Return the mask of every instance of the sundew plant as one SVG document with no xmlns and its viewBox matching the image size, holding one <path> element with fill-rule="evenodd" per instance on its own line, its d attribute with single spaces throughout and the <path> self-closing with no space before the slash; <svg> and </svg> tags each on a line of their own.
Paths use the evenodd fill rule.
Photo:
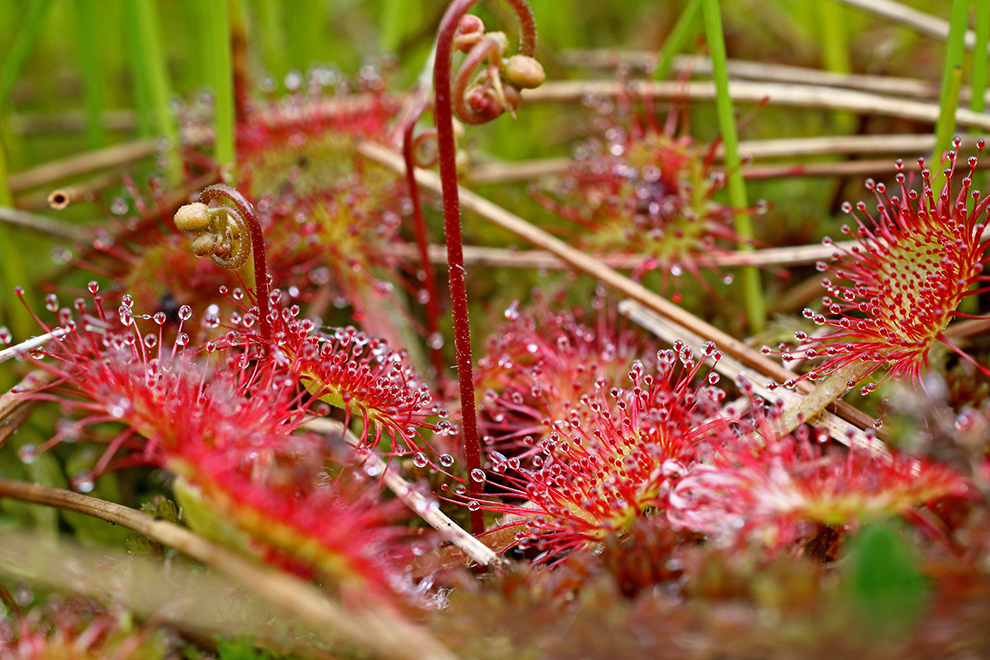
<svg viewBox="0 0 990 660">
<path fill-rule="evenodd" d="M 18 660 L 673 658 L 983 657 L 990 646 L 990 316 L 987 77 L 990 1 L 636 0 L 620 3 L 521 0 L 195 1 L 0 0 L 0 657 Z"/>
</svg>

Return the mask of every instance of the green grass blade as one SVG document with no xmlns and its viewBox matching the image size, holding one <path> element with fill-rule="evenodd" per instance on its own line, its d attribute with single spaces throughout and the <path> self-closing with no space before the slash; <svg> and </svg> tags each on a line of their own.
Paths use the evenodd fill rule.
<svg viewBox="0 0 990 660">
<path fill-rule="evenodd" d="M 849 55 L 848 19 L 846 8 L 832 0 L 818 0 L 820 13 L 823 62 L 827 71 L 838 73 L 848 73 L 852 70 Z M 841 133 L 850 133 L 854 126 L 854 117 L 849 113 L 836 113 L 834 117 L 837 131 Z"/>
<path fill-rule="evenodd" d="M 93 0 L 76 0 L 76 11 L 78 22 L 78 29 L 80 64 L 83 80 L 83 88 L 86 116 L 88 145 L 95 149 L 107 145 L 107 136 L 102 124 L 104 109 L 103 85 L 100 73 L 99 51 L 98 53 L 100 27 Z"/>
<path fill-rule="evenodd" d="M 965 51 L 965 35 L 967 27 L 969 0 L 952 0 L 948 39 L 946 44 L 940 98 L 940 111 L 935 133 L 936 143 L 929 164 L 932 173 L 931 184 L 937 195 L 945 180 L 940 163 L 944 152 L 950 148 L 956 125 L 955 114 L 959 104 L 959 91 L 961 82 L 963 59 Z"/>
<path fill-rule="evenodd" d="M 21 27 L 17 32 L 13 42 L 8 50 L 4 55 L 0 70 L 0 109 L 5 105 L 10 93 L 31 48 L 35 41 L 46 16 L 51 0 L 32 0 L 27 6 Z"/>
<path fill-rule="evenodd" d="M 986 110 L 986 95 L 988 80 L 988 62 L 990 62 L 990 56 L 986 55 L 990 39 L 990 0 L 974 0 L 976 12 L 975 39 L 972 73 L 972 90 L 971 109 L 975 112 L 983 114 Z M 990 172 L 985 171 L 982 176 L 984 183 L 983 189 L 990 188 Z M 977 128 L 971 128 L 972 133 L 980 134 L 985 132 Z M 971 296 L 967 300 L 974 300 L 976 296 Z"/>
<path fill-rule="evenodd" d="M 235 163 L 235 113 L 233 79 L 233 70 L 230 39 L 230 19 L 226 0 L 208 0 L 207 5 L 209 10 L 210 20 L 205 26 L 205 38 L 209 41 L 212 62 L 210 68 L 214 73 L 214 79 L 210 81 L 214 92 L 215 131 L 214 157 L 220 167 L 231 173 Z"/>
<path fill-rule="evenodd" d="M 704 21 L 707 41 L 709 48 L 717 97 L 716 108 L 724 145 L 728 192 L 731 205 L 736 209 L 735 220 L 735 230 L 743 240 L 738 248 L 744 251 L 753 249 L 746 240 L 753 237 L 751 216 L 745 211 L 749 206 L 745 184 L 742 175 L 733 105 L 729 92 L 727 61 L 719 4 L 718 0 L 704 0 Z M 755 333 L 761 331 L 765 324 L 765 304 L 759 270 L 751 266 L 741 268 L 744 303 L 751 331 Z"/>
<path fill-rule="evenodd" d="M 702 5 L 703 0 L 690 0 L 658 53 L 657 63 L 651 76 L 655 80 L 661 80 L 666 78 L 673 64 L 674 57 L 685 49 L 688 43 L 697 37 L 701 30 L 702 25 L 698 18 Z"/>
<path fill-rule="evenodd" d="M 151 106 L 150 85 L 147 78 L 146 53 L 140 38 L 141 28 L 137 3 L 133 0 L 127 0 L 123 5 L 125 32 L 131 63 L 132 85 L 137 117 L 137 131 L 139 137 L 150 137 L 153 133 L 153 123 Z"/>
<path fill-rule="evenodd" d="M 328 34 L 325 30 L 328 20 L 328 6 L 325 0 L 296 0 L 283 10 L 284 28 L 287 38 L 285 43 L 289 69 L 304 72 L 313 63 L 325 60 L 328 50 L 326 42 Z"/>
<path fill-rule="evenodd" d="M 139 42 L 139 46 L 144 52 L 142 59 L 144 69 L 142 73 L 147 83 L 150 110 L 157 130 L 169 143 L 167 157 L 169 178 L 174 184 L 181 180 L 181 162 L 178 156 L 179 138 L 176 122 L 169 106 L 170 87 L 160 32 L 157 12 L 151 0 L 135 0 Z"/>
<path fill-rule="evenodd" d="M 990 0 L 974 0 L 976 11 L 975 41 L 972 71 L 972 91 L 971 108 L 974 112 L 981 113 L 985 112 L 986 107 L 985 96 L 987 87 L 988 65 L 990 58 L 987 54 L 988 42 L 990 42 Z M 982 132 L 977 129 L 973 129 L 974 132 Z"/>
<path fill-rule="evenodd" d="M 13 199 L 8 180 L 8 174 L 6 162 L 6 153 L 3 144 L 0 142 L 0 206 L 13 207 Z M 7 245 L 6 241 L 3 245 Z"/>
<path fill-rule="evenodd" d="M 408 0 L 383 0 L 379 34 L 385 52 L 397 52 L 399 46 L 404 35 L 405 12 L 408 5 Z"/>
<path fill-rule="evenodd" d="M 275 0 L 256 0 L 256 23 L 261 39 L 264 65 L 268 72 L 280 86 L 288 70 L 285 39 L 280 3 Z"/>
<path fill-rule="evenodd" d="M 847 28 L 848 17 L 846 15 L 846 8 L 836 3 L 832 0 L 819 0 L 823 56 L 825 67 L 828 71 L 844 73 L 848 73 L 851 69 L 849 54 L 849 42 Z"/>
</svg>

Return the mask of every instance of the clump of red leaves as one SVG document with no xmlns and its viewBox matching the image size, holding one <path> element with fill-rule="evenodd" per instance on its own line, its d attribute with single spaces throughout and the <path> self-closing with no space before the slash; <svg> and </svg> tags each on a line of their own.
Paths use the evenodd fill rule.
<svg viewBox="0 0 990 660">
<path fill-rule="evenodd" d="M 632 111 L 633 100 L 625 92 L 617 109 L 604 102 L 600 103 L 596 128 L 601 135 L 577 147 L 569 170 L 552 196 L 537 194 L 537 198 L 545 207 L 581 228 L 573 237 L 580 249 L 603 257 L 616 256 L 642 259 L 632 274 L 637 277 L 650 270 L 659 270 L 663 277 L 662 286 L 665 293 L 673 278 L 675 302 L 681 298 L 676 279 L 685 271 L 703 283 L 702 269 L 715 269 L 709 256 L 720 251 L 719 239 L 735 243 L 739 239 L 731 227 L 732 210 L 712 201 L 712 194 L 722 186 L 722 179 L 711 172 L 712 150 L 705 153 L 686 135 L 676 136 L 676 113 L 672 113 L 663 130 L 655 124 L 651 98 L 643 98 L 644 112 L 640 115 Z"/>
<path fill-rule="evenodd" d="M 299 92 L 254 109 L 237 125 L 238 168 L 248 194 L 259 199 L 291 190 L 301 198 L 313 193 L 337 188 L 350 177 L 360 174 L 371 165 L 355 153 L 356 140 L 363 139 L 384 143 L 391 142 L 390 130 L 402 106 L 402 99 L 386 91 L 387 82 L 379 72 L 367 66 L 353 82 L 354 92 L 348 92 L 344 80 L 338 86 L 339 94 L 324 95 L 317 84 L 310 93 Z"/>
<path fill-rule="evenodd" d="M 804 426 L 796 435 L 778 437 L 766 432 L 763 437 L 744 437 L 688 470 L 671 492 L 668 516 L 675 527 L 711 536 L 719 543 L 752 543 L 776 551 L 811 539 L 823 526 L 845 531 L 866 522 L 902 515 L 915 522 L 923 522 L 916 513 L 916 507 L 933 506 L 949 498 L 971 499 L 974 494 L 970 481 L 950 466 L 899 453 L 889 454 L 859 447 L 841 448 L 818 442 Z"/>
<path fill-rule="evenodd" d="M 78 320 L 66 308 L 58 311 L 60 327 L 68 332 L 44 351 L 35 351 L 31 359 L 57 376 L 54 391 L 25 393 L 36 399 L 51 398 L 83 414 L 41 447 L 21 452 L 27 461 L 41 451 L 98 423 L 117 422 L 124 425 L 92 470 L 73 478 L 77 488 L 88 491 L 102 472 L 135 464 L 159 465 L 176 473 L 200 492 L 213 516 L 222 516 L 250 535 L 250 545 L 265 556 L 302 571 L 313 570 L 327 576 L 348 594 L 366 594 L 386 602 L 395 596 L 408 546 L 400 541 L 408 531 L 386 525 L 395 508 L 379 502 L 374 488 L 368 490 L 360 478 L 330 479 L 326 439 L 298 428 L 316 403 L 299 384 L 308 377 L 324 389 L 330 383 L 354 396 L 353 407 L 362 410 L 365 422 L 388 423 L 408 438 L 411 413 L 392 412 L 383 402 L 425 401 L 421 389 L 403 390 L 410 380 L 395 354 L 367 341 L 358 350 L 316 337 L 314 323 L 294 319 L 298 309 L 274 309 L 274 345 L 252 331 L 232 331 L 196 350 L 188 345 L 188 336 L 181 330 L 172 348 L 165 349 L 161 340 L 165 315 L 159 311 L 153 318 L 159 332 L 144 334 L 126 296 L 116 318 L 105 315 L 97 295 L 95 311 L 77 301 Z M 253 326 L 255 309 L 244 314 L 244 326 Z M 186 306 L 177 312 L 184 323 L 192 311 Z"/>
<path fill-rule="evenodd" d="M 950 150 L 947 181 L 937 197 L 931 188 L 928 169 L 922 171 L 922 193 L 910 189 L 903 170 L 896 176 L 901 191 L 890 197 L 885 185 L 867 181 L 878 202 L 876 218 L 868 213 L 865 202 L 842 207 L 856 219 L 856 229 L 844 227 L 842 232 L 852 234 L 859 244 L 847 250 L 836 247 L 835 264 L 818 263 L 819 270 L 833 272 L 843 282 L 823 281 L 830 295 L 821 301 L 825 314 L 805 309 L 804 316 L 832 329 L 825 335 L 813 338 L 798 332 L 799 347 L 785 350 L 782 359 L 824 358 L 824 362 L 800 378 L 821 378 L 855 362 L 874 363 L 870 373 L 886 367 L 887 371 L 876 383 L 862 387 L 864 394 L 890 378 L 906 378 L 917 384 L 933 344 L 941 341 L 972 363 L 972 358 L 946 339 L 943 333 L 953 318 L 966 315 L 956 311 L 963 298 L 988 290 L 972 286 L 990 279 L 981 273 L 989 258 L 983 234 L 987 224 L 986 213 L 990 200 L 971 188 L 978 157 L 969 158 L 970 170 L 957 193 L 952 194 L 951 183 L 958 155 Z"/>
<path fill-rule="evenodd" d="M 643 570 L 636 553 L 671 559 L 686 538 L 761 549 L 772 554 L 791 551 L 816 541 L 827 545 L 821 556 L 830 557 L 846 532 L 867 521 L 903 516 L 943 542 L 952 545 L 932 516 L 948 501 L 964 503 L 975 495 L 969 478 L 945 464 L 860 448 L 824 449 L 804 426 L 793 436 L 777 437 L 765 417 L 764 404 L 742 380 L 740 386 L 753 402 L 746 417 L 719 407 L 726 393 L 714 387 L 719 377 L 711 372 L 707 384 L 694 384 L 702 364 L 686 346 L 676 345 L 674 350 L 658 352 L 657 375 L 648 374 L 638 361 L 629 373 L 633 388 L 610 388 L 599 378 L 592 393 L 590 378 L 566 380 L 568 396 L 572 386 L 574 401 L 550 421 L 548 434 L 537 440 L 527 436 L 531 464 L 492 451 L 487 471 L 471 477 L 488 483 L 488 496 L 476 499 L 460 493 L 470 508 L 508 514 L 500 529 L 515 530 L 514 539 L 505 544 L 538 551 L 538 560 L 554 562 L 596 547 L 607 568 L 632 593 L 642 584 L 632 577 L 639 574 L 648 583 L 668 579 Z M 534 337 L 533 328 L 525 323 L 502 336 L 519 333 L 510 340 Z M 503 409 L 532 415 L 520 390 L 514 404 Z M 527 358 L 527 352 L 503 355 L 504 363 Z M 701 357 L 719 359 L 713 345 L 707 344 Z M 537 368 L 529 376 L 544 377 Z"/>
<path fill-rule="evenodd" d="M 486 353 L 479 361 L 475 375 L 476 387 L 482 395 L 480 405 L 484 432 L 502 451 L 517 448 L 524 438 L 529 446 L 545 436 L 554 420 L 563 419 L 592 382 L 601 389 L 618 386 L 634 361 L 655 351 L 655 343 L 630 329 L 622 329 L 611 314 L 601 310 L 589 325 L 574 311 L 553 312 L 541 305 L 529 314 L 521 313 L 514 302 L 505 313 L 507 321 L 486 339 Z"/>
<path fill-rule="evenodd" d="M 392 525 L 402 507 L 396 500 L 388 504 L 379 499 L 376 487 L 367 483 L 361 472 L 350 469 L 332 480 L 327 470 L 326 439 L 314 433 L 263 433 L 225 425 L 225 433 L 215 435 L 211 443 L 200 442 L 197 436 L 183 434 L 177 451 L 169 452 L 165 466 L 185 480 L 180 499 L 186 511 L 197 508 L 196 499 L 204 500 L 203 530 L 216 529 L 219 521 L 231 521 L 246 534 L 245 545 L 267 560 L 309 578 L 319 574 L 331 579 L 329 586 L 348 598 L 370 597 L 382 603 L 396 602 L 396 596 L 406 589 L 401 570 L 412 558 L 408 528 Z"/>
<path fill-rule="evenodd" d="M 402 106 L 399 98 L 386 91 L 386 80 L 372 67 L 364 67 L 355 81 L 356 92 L 327 96 L 318 93 L 319 83 L 313 80 L 311 94 L 294 94 L 249 113 L 237 126 L 239 178 L 246 193 L 258 201 L 258 209 L 265 227 L 271 273 L 281 287 L 295 287 L 302 300 L 316 299 L 324 309 L 328 301 L 336 307 L 353 306 L 352 319 L 368 331 L 397 345 L 399 337 L 388 310 L 402 309 L 393 294 L 393 282 L 398 279 L 396 258 L 388 254 L 387 247 L 397 241 L 403 215 L 407 215 L 405 184 L 399 176 L 358 154 L 357 143 L 362 140 L 391 145 L 393 125 Z"/>
<path fill-rule="evenodd" d="M 710 385 L 693 385 L 705 359 L 696 360 L 690 348 L 678 344 L 675 349 L 658 352 L 656 374 L 647 373 L 642 363 L 635 362 L 629 372 L 632 388 L 608 388 L 599 381 L 595 393 L 584 393 L 565 418 L 555 420 L 552 432 L 539 443 L 532 469 L 521 467 L 518 459 L 506 459 L 496 451 L 491 457 L 491 470 L 503 478 L 491 488 L 504 497 L 527 499 L 523 505 L 490 499 L 468 501 L 469 508 L 483 508 L 514 517 L 504 526 L 521 528 L 515 533 L 518 544 L 539 549 L 544 560 L 556 559 L 569 550 L 590 548 L 612 534 L 624 532 L 642 515 L 662 516 L 667 507 L 667 498 L 673 481 L 711 445 L 720 445 L 731 432 L 725 420 L 715 416 L 724 393 Z M 703 358 L 719 359 L 713 345 L 705 346 Z M 470 475 L 483 480 L 486 475 Z"/>
</svg>

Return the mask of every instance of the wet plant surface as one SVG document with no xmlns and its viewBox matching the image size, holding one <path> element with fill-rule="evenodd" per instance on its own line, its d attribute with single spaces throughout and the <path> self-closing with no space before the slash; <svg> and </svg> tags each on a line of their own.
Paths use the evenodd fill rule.
<svg viewBox="0 0 990 660">
<path fill-rule="evenodd" d="M 0 657 L 21 660 L 349 658 L 975 658 L 990 651 L 990 437 L 986 173 L 988 0 L 898 3 L 769 0 L 600 3 L 454 0 L 448 6 L 381 0 L 342 7 L 319 0 L 96 3 L 0 2 L 0 360 Z"/>
</svg>

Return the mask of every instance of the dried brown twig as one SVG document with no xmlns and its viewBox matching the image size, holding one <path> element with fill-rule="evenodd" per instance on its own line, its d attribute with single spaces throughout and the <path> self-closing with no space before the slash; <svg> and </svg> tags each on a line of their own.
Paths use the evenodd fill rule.
<svg viewBox="0 0 990 660">
<path fill-rule="evenodd" d="M 91 230 L 42 215 L 7 207 L 0 207 L 0 222 L 10 225 L 78 243 L 84 242 L 91 237 Z"/>
<path fill-rule="evenodd" d="M 866 115 L 884 115 L 934 124 L 939 116 L 938 104 L 910 100 L 833 87 L 737 81 L 729 82 L 729 91 L 734 103 L 763 103 L 792 107 L 825 109 L 860 113 Z M 548 82 L 536 90 L 527 90 L 525 98 L 528 103 L 549 103 L 574 102 L 588 95 L 615 97 L 622 89 L 638 96 L 651 96 L 656 100 L 714 101 L 716 94 L 714 82 L 661 82 L 631 81 L 627 83 L 612 81 Z M 961 108 L 956 113 L 957 126 L 990 130 L 990 116 Z"/>
<path fill-rule="evenodd" d="M 748 252 L 735 252 L 709 255 L 710 262 L 717 267 L 727 267 L 748 265 L 785 267 L 812 264 L 820 260 L 828 260 L 836 251 L 836 247 L 851 247 L 856 242 L 837 242 L 831 246 L 809 245 L 762 249 Z M 569 264 L 550 252 L 539 250 L 519 250 L 473 246 L 463 246 L 465 264 L 495 267 L 553 269 L 570 268 Z M 629 255 L 602 255 L 597 258 L 612 269 L 632 270 L 641 266 L 645 256 Z M 418 257 L 414 247 L 400 244 L 387 245 L 383 251 L 392 256 L 411 261 Z M 446 253 L 443 246 L 431 245 L 428 252 L 430 259 L 435 263 L 446 263 Z"/>
<path fill-rule="evenodd" d="M 128 164 L 154 154 L 158 148 L 158 141 L 153 139 L 145 139 L 118 145 L 95 151 L 86 152 L 70 157 L 40 165 L 29 170 L 12 174 L 7 179 L 12 192 L 43 185 L 74 176 L 91 172 L 98 169 Z"/>
<path fill-rule="evenodd" d="M 868 11 L 876 15 L 910 27 L 923 34 L 943 41 L 947 40 L 949 33 L 949 23 L 939 18 L 892 0 L 836 0 L 851 6 Z M 976 42 L 975 31 L 967 30 L 964 39 L 966 50 L 973 50 Z"/>
<path fill-rule="evenodd" d="M 739 144 L 739 152 L 744 158 L 753 159 L 825 155 L 855 155 L 867 153 L 889 153 L 904 157 L 929 155 L 936 141 L 932 134 L 895 135 L 860 135 L 744 141 Z M 746 164 L 741 169 L 744 178 L 751 179 L 797 176 L 852 176 L 896 172 L 896 162 L 891 159 L 872 159 L 846 162 Z M 469 180 L 476 184 L 494 184 L 528 180 L 564 174 L 568 171 L 573 161 L 567 158 L 551 158 L 507 163 L 499 162 L 484 163 L 473 167 L 469 173 Z M 963 136 L 963 146 L 971 150 L 975 148 L 978 135 Z M 714 155 L 721 159 L 723 151 L 720 147 Z M 990 168 L 990 163 L 980 163 L 981 168 Z"/>
<path fill-rule="evenodd" d="M 105 548 L 84 547 L 63 539 L 56 542 L 39 531 L 19 530 L 0 533 L 0 572 L 4 577 L 39 588 L 71 593 L 80 597 L 103 601 L 112 600 L 113 607 L 124 607 L 142 621 L 141 631 L 161 625 L 175 628 L 185 637 L 198 642 L 207 648 L 215 646 L 218 635 L 231 640 L 250 636 L 257 646 L 304 660 L 332 660 L 336 657 L 314 646 L 315 636 L 295 621 L 280 616 L 274 607 L 221 574 L 203 570 L 200 565 L 177 558 L 163 561 L 148 557 L 108 555 Z"/>
<path fill-rule="evenodd" d="M 26 419 L 37 402 L 23 397 L 12 391 L 0 396 L 0 446 L 4 445 Z M 42 387 L 54 381 L 56 377 L 50 373 L 39 369 L 31 372 L 20 381 L 15 387 L 19 391 L 28 391 Z"/>
<path fill-rule="evenodd" d="M 66 186 L 52 190 L 41 187 L 39 191 L 20 194 L 14 199 L 14 207 L 27 210 L 51 209 L 61 210 L 74 203 L 94 199 L 98 194 L 114 186 L 119 186 L 124 177 L 124 168 L 115 167 L 76 184 Z"/>
<path fill-rule="evenodd" d="M 812 68 L 755 61 L 729 60 L 727 66 L 730 78 L 801 85 L 814 85 L 843 88 L 893 96 L 901 96 L 918 99 L 938 99 L 940 90 L 940 83 L 923 79 L 835 72 Z M 605 69 L 611 72 L 617 63 L 640 69 L 650 66 L 655 62 L 656 53 L 651 51 L 573 50 L 564 52 L 561 57 L 565 64 Z M 676 72 L 709 75 L 712 71 L 710 58 L 702 56 L 685 56 L 675 57 L 672 68 Z M 960 89 L 960 99 L 967 101 L 971 99 L 971 87 L 965 86 Z"/>
</svg>

